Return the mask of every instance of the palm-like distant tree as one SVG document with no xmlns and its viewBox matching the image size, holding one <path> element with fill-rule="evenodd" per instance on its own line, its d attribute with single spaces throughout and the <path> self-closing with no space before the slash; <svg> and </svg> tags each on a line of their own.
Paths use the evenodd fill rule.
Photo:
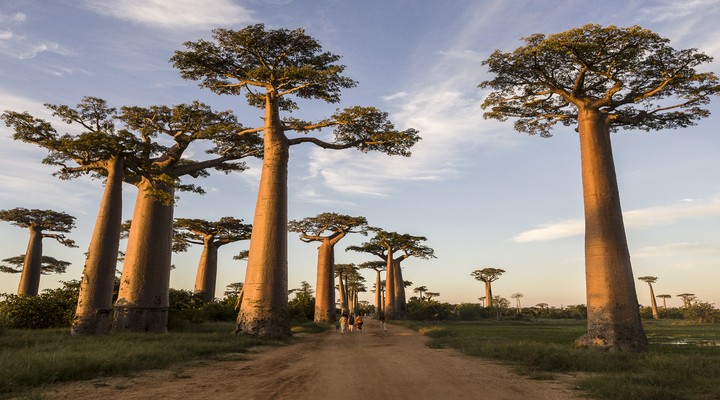
<svg viewBox="0 0 720 400">
<path fill-rule="evenodd" d="M 652 284 L 656 282 L 658 278 L 653 276 L 642 276 L 637 279 L 648 283 L 650 290 L 652 313 L 654 319 L 659 319 L 659 316 L 655 297 Z"/>
<path fill-rule="evenodd" d="M 498 268 L 491 268 L 489 267 L 478 270 L 472 271 L 471 274 L 476 280 L 481 281 L 485 283 L 485 299 L 487 307 L 493 307 L 493 303 L 494 299 L 492 294 L 492 290 L 491 283 L 497 280 L 505 271 L 505 270 Z"/>
<path fill-rule="evenodd" d="M 424 298 L 423 294 L 428 290 L 426 286 L 420 286 L 413 289 L 413 292 L 419 295 L 419 298 L 421 301 L 425 299 Z"/>
<path fill-rule="evenodd" d="M 665 310 L 667 310 L 666 299 L 668 299 L 672 297 L 671 295 L 667 294 L 662 294 L 655 296 L 662 299 L 663 299 L 663 306 Z"/>
<path fill-rule="evenodd" d="M 689 293 L 683 293 L 681 294 L 675 295 L 683 300 L 684 306 L 685 308 L 689 308 L 692 304 L 692 302 L 696 300 L 696 298 L 695 294 Z"/>
<path fill-rule="evenodd" d="M 516 308 L 517 314 L 520 314 L 521 310 L 521 304 L 520 299 L 525 296 L 522 293 L 518 292 L 514 293 L 510 296 L 510 297 L 516 300 Z"/>
</svg>

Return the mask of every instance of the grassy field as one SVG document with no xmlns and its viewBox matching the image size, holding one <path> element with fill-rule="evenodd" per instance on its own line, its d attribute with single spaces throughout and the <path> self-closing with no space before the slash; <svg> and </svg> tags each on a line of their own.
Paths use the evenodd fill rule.
<svg viewBox="0 0 720 400">
<path fill-rule="evenodd" d="M 433 347 L 454 347 L 469 355 L 510 362 L 521 373 L 537 379 L 552 379 L 553 373 L 579 373 L 578 387 L 599 399 L 649 400 L 720 399 L 720 325 L 693 325 L 675 321 L 643 321 L 650 342 L 648 351 L 644 353 L 614 353 L 575 348 L 572 344 L 574 340 L 586 331 L 585 321 L 547 320 L 543 321 L 497 321 L 442 323 L 427 323 L 409 322 L 402 324 L 412 328 L 431 338 L 429 344 Z"/>
<path fill-rule="evenodd" d="M 200 324 L 189 324 L 178 330 L 165 334 L 118 334 L 90 337 L 72 337 L 68 329 L 24 330 L 6 329 L 0 332 L 0 398 L 15 396 L 20 392 L 32 399 L 29 389 L 56 382 L 85 379 L 101 376 L 129 374 L 141 370 L 161 368 L 192 359 L 210 359 L 221 354 L 236 353 L 240 354 L 257 345 L 276 345 L 281 342 L 257 339 L 241 335 L 233 336 L 234 323 L 207 322 Z M 294 331 L 315 331 L 328 328 L 310 325 L 305 328 L 295 327 Z"/>
</svg>

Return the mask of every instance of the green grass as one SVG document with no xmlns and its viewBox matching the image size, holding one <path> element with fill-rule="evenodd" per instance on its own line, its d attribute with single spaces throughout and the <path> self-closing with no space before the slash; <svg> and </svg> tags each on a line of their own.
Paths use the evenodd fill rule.
<svg viewBox="0 0 720 400">
<path fill-rule="evenodd" d="M 242 335 L 231 335 L 235 323 L 206 323 L 186 326 L 181 330 L 163 334 L 113 334 L 104 336 L 82 337 L 71 336 L 68 329 L 28 330 L 5 329 L 0 334 L 0 398 L 16 395 L 46 384 L 64 381 L 87 379 L 100 376 L 122 375 L 148 369 L 165 368 L 175 364 L 194 359 L 211 359 L 221 354 L 246 352 L 248 348 L 258 345 L 279 344 L 277 341 L 264 340 Z"/>
<path fill-rule="evenodd" d="M 428 345 L 432 347 L 450 346 L 470 355 L 510 362 L 517 367 L 519 372 L 541 379 L 549 379 L 551 373 L 564 373 L 581 372 L 578 387 L 599 399 L 651 400 L 720 399 L 720 346 L 708 344 L 720 343 L 720 325 L 694 325 L 668 321 L 645 321 L 644 326 L 649 339 L 649 350 L 643 353 L 602 352 L 590 349 L 577 348 L 573 346 L 574 339 L 585 333 L 586 326 L 584 321 L 570 321 L 548 320 L 531 322 L 519 321 L 489 321 L 466 323 L 428 323 L 406 322 L 402 324 L 417 330 L 430 338 Z M 674 342 L 690 343 L 680 345 Z"/>
</svg>

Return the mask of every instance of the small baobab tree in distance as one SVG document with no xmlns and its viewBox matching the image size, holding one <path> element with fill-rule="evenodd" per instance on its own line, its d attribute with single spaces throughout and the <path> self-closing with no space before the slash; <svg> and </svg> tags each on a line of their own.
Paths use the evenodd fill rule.
<svg viewBox="0 0 720 400">
<path fill-rule="evenodd" d="M 349 233 L 358 233 L 366 235 L 367 222 L 365 217 L 355 217 L 333 213 L 321 213 L 316 216 L 297 220 L 289 221 L 288 226 L 289 231 L 299 233 L 302 241 L 307 243 L 320 242 L 318 249 L 318 257 L 314 322 L 335 322 L 334 273 L 334 246 Z"/>
<path fill-rule="evenodd" d="M 484 282 L 485 286 L 485 307 L 493 307 L 494 298 L 492 294 L 492 289 L 491 284 L 498 279 L 506 271 L 499 268 L 488 267 L 470 272 L 475 279 L 479 281 Z"/>
<path fill-rule="evenodd" d="M 675 295 L 683 300 L 683 304 L 685 308 L 689 308 L 691 307 L 693 302 L 697 299 L 696 295 L 691 293 L 683 293 L 681 294 Z"/>
<path fill-rule="evenodd" d="M 525 296 L 522 293 L 518 292 L 514 293 L 510 296 L 510 297 L 516 300 L 516 310 L 517 314 L 520 314 L 521 312 L 521 303 L 520 299 Z"/>
<path fill-rule="evenodd" d="M 712 58 L 694 49 L 677 50 L 668 45 L 669 40 L 638 26 L 626 28 L 589 24 L 582 27 L 551 35 L 534 34 L 524 38 L 525 45 L 509 53 L 495 51 L 484 63 L 495 77 L 478 85 L 493 90 L 486 98 L 482 107 L 489 110 L 484 116 L 502 121 L 517 117 L 514 126 L 517 131 L 549 137 L 553 125 L 575 126 L 579 135 L 585 217 L 585 259 L 588 318 L 588 333 L 577 340 L 577 344 L 625 351 L 645 351 L 647 339 L 640 320 L 637 297 L 625 232 L 610 138 L 610 133 L 619 129 L 662 130 L 670 128 L 684 128 L 709 115 L 709 111 L 704 107 L 720 89 L 717 78 L 712 72 L 697 72 L 696 67 L 712 62 Z"/>
<path fill-rule="evenodd" d="M 65 273 L 67 268 L 71 263 L 66 261 L 58 260 L 52 257 L 43 255 L 41 259 L 42 264 L 41 269 L 41 275 L 48 275 L 54 273 Z M 3 259 L 2 261 L 11 265 L 12 266 L 0 265 L 0 272 L 9 273 L 21 273 L 26 257 L 23 253 L 23 255 Z"/>
<path fill-rule="evenodd" d="M 656 296 L 656 297 L 661 298 L 663 301 L 663 307 L 666 311 L 667 309 L 666 300 L 672 297 L 671 295 L 667 294 L 661 294 Z"/>
<path fill-rule="evenodd" d="M 201 219 L 176 218 L 174 223 L 173 252 L 187 251 L 190 244 L 202 245 L 203 249 L 197 271 L 194 289 L 195 293 L 201 293 L 203 302 L 211 302 L 214 298 L 217 278 L 218 260 L 218 251 L 220 247 L 235 242 L 249 239 L 251 234 L 252 226 L 248 224 L 244 224 L 242 219 L 238 219 L 231 217 L 225 217 L 213 222 Z"/>
<path fill-rule="evenodd" d="M 355 264 L 351 263 L 344 263 L 342 264 L 335 264 L 335 274 L 338 279 L 338 283 L 337 287 L 339 294 L 339 301 L 340 305 L 341 313 L 345 313 L 349 312 L 350 308 L 349 301 L 349 296 L 348 279 L 349 275 L 353 274 L 357 268 Z"/>
<path fill-rule="evenodd" d="M 361 269 L 372 269 L 376 274 L 375 284 L 373 286 L 375 297 L 375 314 L 378 318 L 383 311 L 384 287 L 384 282 L 381 278 L 381 272 L 386 269 L 386 264 L 384 261 L 376 260 L 362 263 L 358 267 Z"/>
<path fill-rule="evenodd" d="M 652 284 L 656 282 L 658 278 L 653 276 L 642 276 L 637 278 L 639 280 L 648 283 L 650 291 L 651 303 L 652 315 L 654 319 L 659 319 L 659 316 L 655 297 Z"/>
<path fill-rule="evenodd" d="M 289 30 L 285 29 L 267 30 L 262 23 L 239 30 L 217 29 L 213 31 L 214 41 L 202 40 L 183 43 L 188 51 L 176 51 L 170 62 L 181 71 L 182 78 L 201 81 L 200 86 L 219 94 L 241 95 L 245 94 L 249 105 L 264 110 L 264 126 L 244 131 L 262 133 L 264 144 L 264 155 L 250 246 L 250 253 L 245 281 L 245 298 L 238 316 L 238 329 L 246 333 L 268 337 L 282 337 L 290 334 L 287 306 L 288 299 L 287 222 L 288 162 L 292 146 L 308 143 L 327 149 L 337 150 L 354 148 L 362 152 L 378 151 L 391 155 L 410 156 L 409 149 L 420 139 L 415 129 L 400 131 L 387 119 L 387 114 L 373 107 L 352 107 L 337 111 L 333 116 L 317 122 L 310 122 L 282 116 L 280 112 L 288 112 L 299 108 L 297 99 L 318 99 L 328 103 L 339 103 L 342 89 L 354 87 L 356 82 L 342 74 L 346 66 L 337 63 L 339 56 L 323 50 L 319 42 L 306 34 L 303 29 Z M 324 128 L 334 128 L 334 140 L 329 142 L 311 134 Z M 300 136 L 290 138 L 291 131 Z"/>
<path fill-rule="evenodd" d="M 428 291 L 427 287 L 425 286 L 420 286 L 413 289 L 413 292 L 419 295 L 419 299 L 420 301 L 424 300 L 424 298 L 423 294 Z"/>
<path fill-rule="evenodd" d="M 19 207 L 8 210 L 0 210 L 0 220 L 9 222 L 13 225 L 28 229 L 30 233 L 30 238 L 23 262 L 22 272 L 17 294 L 22 295 L 34 296 L 38 294 L 40 277 L 43 271 L 43 254 L 42 239 L 50 238 L 67 247 L 77 247 L 73 240 L 68 239 L 64 234 L 70 232 L 75 226 L 75 218 L 67 213 L 50 210 L 28 209 Z"/>
<path fill-rule="evenodd" d="M 433 298 L 441 296 L 439 292 L 434 292 L 428 291 L 424 293 L 426 297 L 428 302 L 432 301 Z"/>
</svg>

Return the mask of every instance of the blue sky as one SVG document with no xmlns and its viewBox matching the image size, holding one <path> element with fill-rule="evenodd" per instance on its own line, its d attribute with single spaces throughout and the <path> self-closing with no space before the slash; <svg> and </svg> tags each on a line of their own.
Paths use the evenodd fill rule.
<svg viewBox="0 0 720 400">
<path fill-rule="evenodd" d="M 240 29 L 249 24 L 264 23 L 269 28 L 301 28 L 321 42 L 325 50 L 341 55 L 348 75 L 360 84 L 344 93 L 341 104 L 303 103 L 295 116 L 311 120 L 332 114 L 336 108 L 368 104 L 388 111 L 397 128 L 418 128 L 423 139 L 408 158 L 295 146 L 291 152 L 289 218 L 300 219 L 326 211 L 365 216 L 372 226 L 427 237 L 438 258 L 429 261 L 409 259 L 404 264 L 404 278 L 441 294 L 438 301 L 475 302 L 483 294 L 481 284 L 469 276 L 472 270 L 490 266 L 507 270 L 494 285 L 494 293 L 506 297 L 521 291 L 524 306 L 544 302 L 556 306 L 585 303 L 582 202 L 578 135 L 571 128 L 557 127 L 552 138 L 545 139 L 513 132 L 512 123 L 483 120 L 480 105 L 486 94 L 476 84 L 490 77 L 481 63 L 494 50 L 512 51 L 521 44 L 519 38 L 535 33 L 551 34 L 589 23 L 620 26 L 641 25 L 669 38 L 675 48 L 695 47 L 717 59 L 707 69 L 720 73 L 720 2 L 707 0 L 678 1 L 445 1 L 173 0 L 32 0 L 3 2 L 0 11 L 0 110 L 26 111 L 53 120 L 41 104 L 76 104 L 84 96 L 103 97 L 113 106 L 187 103 L 199 99 L 218 109 L 232 109 L 246 127 L 259 126 L 261 113 L 247 106 L 242 97 L 218 96 L 182 79 L 167 61 L 184 41 L 208 38 L 213 27 Z M 699 299 L 720 305 L 717 283 L 720 279 L 720 135 L 720 99 L 714 99 L 712 116 L 685 130 L 656 132 L 624 131 L 613 135 L 614 154 L 635 276 L 656 275 L 655 294 L 695 293 Z M 11 130 L 0 126 L 0 209 L 19 207 L 61 210 L 77 217 L 77 227 L 70 235 L 80 247 L 72 250 L 46 239 L 43 253 L 74 263 L 64 275 L 42 276 L 41 290 L 80 276 L 102 189 L 101 182 L 88 179 L 61 181 L 50 175 L 55 169 L 40 163 L 44 150 L 10 139 Z M 252 221 L 260 164 L 251 162 L 251 169 L 239 175 L 215 175 L 197 182 L 207 190 L 207 195 L 183 194 L 176 208 L 175 217 L 217 219 L 226 215 Z M 303 279 L 315 286 L 316 244 L 305 244 L 289 233 L 289 287 L 298 287 Z M 218 296 L 227 284 L 244 280 L 245 264 L 231 259 L 249 243 L 241 242 L 220 248 Z M 174 256 L 171 287 L 192 289 L 200 248 Z M 0 226 L 0 259 L 23 254 L 27 245 L 27 232 L 3 222 Z M 370 258 L 343 250 L 349 245 L 361 243 L 365 238 L 351 235 L 336 245 L 336 261 L 362 263 Z M 20 275 L 2 275 L 0 292 L 15 293 Z M 130 218 L 137 190 L 125 185 L 124 216 Z M 639 301 L 649 304 L 647 285 L 638 281 Z M 375 276 L 365 273 L 371 287 Z M 682 304 L 674 296 L 668 305 Z M 371 292 L 360 297 L 371 301 Z"/>
</svg>

